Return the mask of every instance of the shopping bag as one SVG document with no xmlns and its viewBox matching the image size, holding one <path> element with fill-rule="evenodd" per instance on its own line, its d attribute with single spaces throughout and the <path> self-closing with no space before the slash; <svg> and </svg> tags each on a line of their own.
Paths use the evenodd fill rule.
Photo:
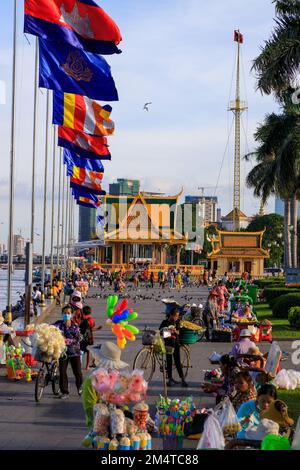
<svg viewBox="0 0 300 470">
<path fill-rule="evenodd" d="M 161 355 L 166 354 L 166 349 L 165 344 L 159 332 L 157 332 L 154 338 L 154 350 L 156 354 L 160 354 Z"/>
<path fill-rule="evenodd" d="M 215 414 L 218 420 L 223 431 L 224 435 L 231 435 L 236 433 L 241 430 L 241 426 L 237 417 L 236 413 L 232 404 L 229 398 L 225 397 L 223 401 L 215 408 Z"/>
<path fill-rule="evenodd" d="M 217 418 L 213 415 L 209 415 L 205 422 L 203 432 L 197 446 L 197 450 L 211 449 L 224 450 L 225 446 L 225 441 L 221 426 Z"/>
</svg>

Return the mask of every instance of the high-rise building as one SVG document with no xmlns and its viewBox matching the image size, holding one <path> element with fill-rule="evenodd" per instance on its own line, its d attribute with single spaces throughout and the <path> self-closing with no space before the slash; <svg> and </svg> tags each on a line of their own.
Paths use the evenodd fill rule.
<svg viewBox="0 0 300 470">
<path fill-rule="evenodd" d="M 198 196 L 186 196 L 185 199 L 185 204 L 196 204 L 202 207 L 202 214 L 205 224 L 213 223 L 217 222 L 217 210 L 218 198 L 214 196 L 200 196 L 196 195 Z"/>
<path fill-rule="evenodd" d="M 6 249 L 6 247 L 4 243 L 0 243 L 0 255 L 3 255 L 5 253 Z"/>
<path fill-rule="evenodd" d="M 97 238 L 96 227 L 96 209 L 86 207 L 82 206 L 79 206 L 79 232 L 78 241 L 80 242 L 89 241 L 93 240 Z"/>
<path fill-rule="evenodd" d="M 278 198 L 275 198 L 275 212 L 276 214 L 284 216 L 284 201 Z M 300 219 L 300 205 L 299 203 L 298 210 L 298 216 Z"/>
<path fill-rule="evenodd" d="M 17 234 L 13 235 L 13 255 L 16 256 L 23 256 L 25 253 L 25 239 L 20 235 L 15 235 Z"/>
<path fill-rule="evenodd" d="M 120 179 L 118 178 L 116 183 L 113 183 L 109 185 L 109 194 L 113 196 L 117 196 L 120 195 L 124 196 L 129 195 L 133 195 L 134 196 L 138 194 L 140 190 L 140 180 Z"/>
</svg>

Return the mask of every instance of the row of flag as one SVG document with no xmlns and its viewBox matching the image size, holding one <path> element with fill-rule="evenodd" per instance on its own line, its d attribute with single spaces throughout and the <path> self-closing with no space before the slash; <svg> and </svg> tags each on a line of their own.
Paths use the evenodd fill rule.
<svg viewBox="0 0 300 470">
<path fill-rule="evenodd" d="M 58 125 L 58 146 L 64 147 L 64 161 L 72 190 L 72 194 L 78 204 L 97 209 L 101 204 L 101 196 L 105 194 L 102 188 L 104 169 L 102 161 L 111 159 L 107 138 L 115 133 L 115 125 L 111 118 L 112 107 L 108 104 L 102 105 L 99 101 L 109 102 L 118 100 L 118 94 L 110 67 L 103 55 L 117 54 L 122 53 L 118 47 L 122 39 L 119 28 L 109 15 L 93 0 L 25 0 L 24 32 L 37 36 L 39 44 L 39 86 L 53 91 L 53 124 Z M 99 224 L 102 219 L 99 215 L 97 220 Z"/>
</svg>

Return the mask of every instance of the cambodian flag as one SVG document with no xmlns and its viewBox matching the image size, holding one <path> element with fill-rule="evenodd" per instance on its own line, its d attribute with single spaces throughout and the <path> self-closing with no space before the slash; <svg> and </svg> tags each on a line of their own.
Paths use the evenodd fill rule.
<svg viewBox="0 0 300 470">
<path fill-rule="evenodd" d="M 98 6 L 93 0 L 25 0 L 25 15 L 24 32 L 35 35 L 46 40 L 64 44 L 68 43 L 76 48 L 99 54 L 112 54 L 121 52 L 116 46 L 122 39 L 120 31 L 116 24 L 105 11 Z"/>
<path fill-rule="evenodd" d="M 73 152 L 66 149 L 64 151 L 64 162 L 67 166 L 68 167 L 77 167 L 96 172 L 104 173 L 104 168 L 102 163 L 101 160 L 91 159 L 87 159 L 81 158 Z"/>
<path fill-rule="evenodd" d="M 39 55 L 40 59 L 39 76 L 39 86 L 42 88 L 51 89 L 55 91 L 83 95 L 95 100 L 112 101 L 118 101 L 118 94 L 111 72 L 110 66 L 102 56 L 86 52 L 67 44 L 62 47 L 59 44 L 39 39 Z"/>
<path fill-rule="evenodd" d="M 102 106 L 98 101 L 92 100 L 85 96 L 66 93 L 59 93 L 57 92 L 53 94 L 53 124 L 61 125 L 81 132 L 99 136 L 108 136 L 114 134 L 115 126 L 113 121 L 109 119 L 112 109 L 111 105 L 106 105 Z"/>
<path fill-rule="evenodd" d="M 63 126 L 58 126 L 58 146 L 65 148 L 74 152 L 80 157 L 83 158 L 101 160 L 111 160 L 111 155 L 108 149 L 107 140 L 105 137 L 101 137 L 93 136 L 73 130 Z"/>
</svg>

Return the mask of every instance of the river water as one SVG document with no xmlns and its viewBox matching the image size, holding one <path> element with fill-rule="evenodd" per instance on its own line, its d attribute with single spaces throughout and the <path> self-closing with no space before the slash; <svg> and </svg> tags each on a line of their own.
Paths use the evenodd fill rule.
<svg viewBox="0 0 300 470">
<path fill-rule="evenodd" d="M 25 292 L 25 281 L 24 283 L 25 271 L 23 270 L 15 270 L 12 280 L 12 302 L 13 306 L 19 299 L 19 296 Z M 0 269 L 0 310 L 5 310 L 7 303 L 7 270 Z"/>
</svg>

